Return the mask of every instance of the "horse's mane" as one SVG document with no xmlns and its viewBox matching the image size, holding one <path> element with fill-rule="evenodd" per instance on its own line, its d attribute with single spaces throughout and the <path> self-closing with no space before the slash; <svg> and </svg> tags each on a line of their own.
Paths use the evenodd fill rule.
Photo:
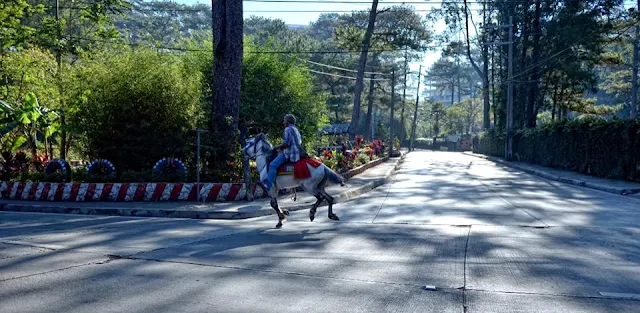
<svg viewBox="0 0 640 313">
<path fill-rule="evenodd" d="M 255 140 L 260 140 L 264 141 L 267 145 L 267 147 L 269 150 L 273 150 L 273 146 L 271 144 L 268 140 L 266 135 L 263 133 L 259 133 L 255 138 Z"/>
</svg>

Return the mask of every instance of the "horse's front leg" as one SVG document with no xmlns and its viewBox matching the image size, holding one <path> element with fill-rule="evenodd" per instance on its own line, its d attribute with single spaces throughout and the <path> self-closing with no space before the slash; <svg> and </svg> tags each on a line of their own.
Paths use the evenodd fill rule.
<svg viewBox="0 0 640 313">
<path fill-rule="evenodd" d="M 309 217 L 311 222 L 313 222 L 314 221 L 316 212 L 318 207 L 321 203 L 323 201 L 323 197 L 319 194 L 315 195 L 313 196 L 315 196 L 317 200 L 315 204 L 312 207 L 309 213 Z"/>
<path fill-rule="evenodd" d="M 283 224 L 281 223 L 286 220 L 285 216 L 284 215 L 280 210 L 278 206 L 277 199 L 276 197 L 272 197 L 270 202 L 271 206 L 276 212 L 279 220 L 277 225 L 274 227 L 277 229 L 281 228 Z"/>
</svg>

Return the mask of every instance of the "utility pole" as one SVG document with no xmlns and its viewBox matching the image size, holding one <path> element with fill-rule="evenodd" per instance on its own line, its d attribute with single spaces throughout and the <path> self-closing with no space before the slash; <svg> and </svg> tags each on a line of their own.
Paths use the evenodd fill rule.
<svg viewBox="0 0 640 313">
<path fill-rule="evenodd" d="M 462 33 L 458 33 L 458 51 L 456 55 L 456 69 L 458 96 L 458 103 L 462 102 L 461 101 L 461 71 L 460 64 L 461 44 L 462 42 L 460 38 L 461 34 Z M 452 106 L 454 102 L 454 101 L 452 97 Z"/>
<path fill-rule="evenodd" d="M 61 63 L 62 53 L 61 55 L 60 44 L 62 39 L 62 35 L 60 19 L 60 15 L 59 0 L 55 0 L 55 15 L 56 19 L 57 39 L 58 41 L 56 46 L 57 76 L 58 89 L 61 103 L 61 110 L 60 114 L 61 130 L 60 153 L 60 159 L 66 159 L 67 134 L 66 131 L 64 106 L 62 103 L 63 99 L 62 94 L 61 72 L 62 70 Z"/>
<path fill-rule="evenodd" d="M 489 28 L 509 28 L 509 42 L 502 42 L 484 43 L 487 45 L 502 45 L 509 44 L 509 49 L 508 81 L 507 104 L 506 138 L 505 147 L 505 160 L 509 161 L 512 159 L 513 149 L 513 102 L 514 98 L 513 91 L 513 54 L 514 46 L 513 37 L 514 33 L 513 20 L 512 15 L 509 19 L 509 25 L 486 26 Z"/>
<path fill-rule="evenodd" d="M 389 135 L 389 156 L 391 156 L 393 151 L 394 141 L 394 115 L 395 93 L 395 84 L 396 80 L 395 71 L 395 66 L 392 70 L 392 80 L 391 87 L 392 91 L 391 94 L 390 113 L 390 117 L 389 128 L 390 126 Z M 406 74 L 406 69 L 405 72 Z"/>
<path fill-rule="evenodd" d="M 421 69 L 422 65 L 420 65 L 418 73 L 418 84 L 416 94 L 416 100 L 414 114 L 412 125 L 411 133 L 410 146 L 409 151 L 413 151 L 414 147 L 414 143 L 415 137 L 416 128 L 419 103 L 420 87 L 421 73 Z"/>
<path fill-rule="evenodd" d="M 639 54 L 640 46 L 639 48 L 640 32 L 640 26 L 637 25 L 635 28 L 635 37 L 633 43 L 633 65 L 632 84 L 630 116 L 631 119 L 637 119 L 638 101 L 638 76 L 639 58 Z M 640 0 L 638 0 L 637 5 L 638 13 L 640 13 Z"/>
<path fill-rule="evenodd" d="M 197 200 L 195 201 L 199 202 L 201 197 L 201 184 L 200 180 L 201 168 L 201 133 L 206 132 L 208 132 L 208 130 L 202 129 L 195 129 L 195 130 L 197 134 L 196 144 L 197 148 L 197 162 L 196 166 L 197 186 Z M 206 197 L 202 199 L 203 203 L 206 198 Z"/>
<path fill-rule="evenodd" d="M 514 36 L 513 18 L 511 15 L 509 18 L 509 58 L 508 81 L 508 92 L 507 115 L 507 132 L 505 158 L 508 162 L 512 160 L 513 148 L 513 116 L 514 96 L 513 91 L 514 87 L 513 78 L 513 63 L 514 59 L 513 57 L 514 49 L 513 34 Z"/>
</svg>

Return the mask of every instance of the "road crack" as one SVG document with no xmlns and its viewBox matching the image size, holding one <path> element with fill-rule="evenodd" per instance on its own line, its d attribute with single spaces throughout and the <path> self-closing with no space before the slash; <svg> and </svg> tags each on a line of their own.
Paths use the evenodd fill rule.
<svg viewBox="0 0 640 313">
<path fill-rule="evenodd" d="M 463 265 L 463 287 L 461 288 L 463 296 L 463 312 L 465 313 L 468 311 L 467 298 L 466 299 L 467 293 L 466 294 L 467 286 L 467 264 L 468 250 L 469 242 L 470 238 L 471 226 L 468 226 L 468 231 L 465 246 Z"/>
</svg>

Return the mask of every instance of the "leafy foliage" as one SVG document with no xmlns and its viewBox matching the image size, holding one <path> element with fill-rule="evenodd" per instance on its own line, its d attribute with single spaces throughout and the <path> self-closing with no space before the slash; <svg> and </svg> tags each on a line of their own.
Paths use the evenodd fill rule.
<svg viewBox="0 0 640 313">
<path fill-rule="evenodd" d="M 79 74 L 86 89 L 90 90 L 85 103 L 79 103 L 74 112 L 72 120 L 80 133 L 85 155 L 94 159 L 99 157 L 111 160 L 119 171 L 150 169 L 157 160 L 169 156 L 188 157 L 193 150 L 188 143 L 194 142 L 192 131 L 202 118 L 200 83 L 201 73 L 188 71 L 180 57 L 158 53 L 148 49 L 137 49 L 115 53 L 105 52 L 98 58 L 89 61 Z"/>
<path fill-rule="evenodd" d="M 317 94 L 313 92 L 313 79 L 304 67 L 292 61 L 288 61 L 277 55 L 256 53 L 245 55 L 243 74 L 241 120 L 249 126 L 258 127 L 273 138 L 280 138 L 283 131 L 282 121 L 285 113 L 293 113 L 297 119 L 297 125 L 308 148 L 312 147 L 317 130 L 327 124 L 325 100 L 323 94 Z"/>
</svg>

